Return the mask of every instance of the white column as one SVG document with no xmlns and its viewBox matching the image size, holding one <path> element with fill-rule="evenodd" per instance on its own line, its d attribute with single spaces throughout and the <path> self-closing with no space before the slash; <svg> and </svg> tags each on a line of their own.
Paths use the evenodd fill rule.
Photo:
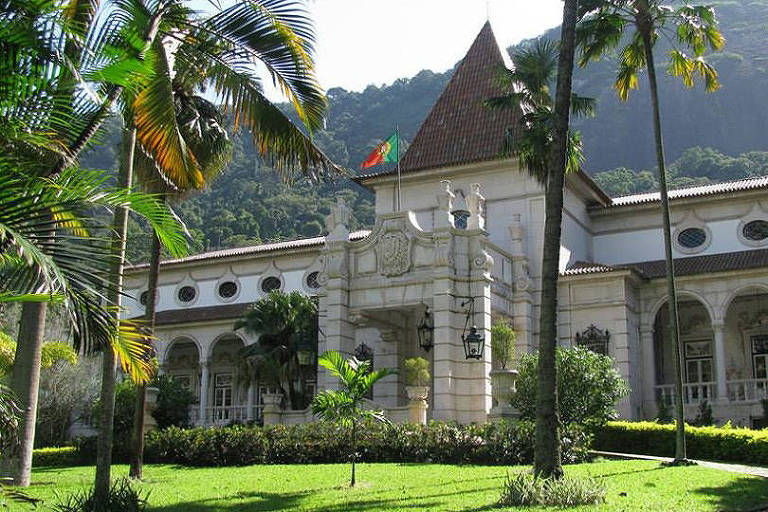
<svg viewBox="0 0 768 512">
<path fill-rule="evenodd" d="M 254 419 L 253 410 L 254 409 L 255 389 L 253 382 L 249 382 L 247 390 L 247 404 L 246 419 L 251 422 Z"/>
<path fill-rule="evenodd" d="M 640 349 L 642 356 L 642 366 L 643 366 L 641 390 L 643 401 L 643 413 L 645 417 L 654 417 L 658 411 L 658 405 L 656 402 L 656 393 L 655 389 L 656 381 L 656 365 L 654 345 L 654 331 L 652 327 L 648 326 L 642 326 L 640 336 Z"/>
<path fill-rule="evenodd" d="M 206 415 L 208 392 L 209 368 L 209 362 L 204 360 L 201 364 L 201 373 L 200 394 L 199 407 L 200 405 L 199 416 L 201 424 L 205 424 L 206 420 Z"/>
<path fill-rule="evenodd" d="M 715 372 L 717 387 L 717 396 L 721 399 L 727 399 L 726 361 L 725 358 L 725 326 L 721 324 L 712 325 L 714 336 L 714 354 Z"/>
</svg>

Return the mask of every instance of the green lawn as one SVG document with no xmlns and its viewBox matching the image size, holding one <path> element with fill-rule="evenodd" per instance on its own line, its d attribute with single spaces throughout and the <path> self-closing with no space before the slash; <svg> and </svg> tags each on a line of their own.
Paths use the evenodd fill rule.
<svg viewBox="0 0 768 512">
<path fill-rule="evenodd" d="M 494 510 L 505 475 L 510 468 L 500 467 L 415 464 L 362 464 L 358 466 L 358 487 L 348 489 L 349 465 L 329 465 L 296 465 L 213 468 L 185 468 L 169 465 L 150 465 L 146 467 L 143 488 L 149 491 L 150 510 L 163 512 L 266 511 L 310 510 L 332 512 L 356 511 L 435 510 Z M 608 487 L 607 504 L 600 507 L 586 507 L 577 510 L 644 511 L 680 511 L 749 510 L 768 502 L 768 480 L 738 475 L 700 467 L 662 468 L 653 461 L 606 461 L 567 467 L 570 475 L 589 475 L 603 480 Z M 30 494 L 51 503 L 55 492 L 66 494 L 92 483 L 93 467 L 60 469 L 35 469 Z M 115 473 L 121 476 L 127 474 L 127 466 L 117 466 Z M 26 510 L 18 505 L 11 510 Z"/>
</svg>

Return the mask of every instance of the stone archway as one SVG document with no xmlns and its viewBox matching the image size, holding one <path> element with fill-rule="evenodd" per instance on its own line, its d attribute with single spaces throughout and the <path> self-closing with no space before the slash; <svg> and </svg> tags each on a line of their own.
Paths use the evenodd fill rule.
<svg viewBox="0 0 768 512">
<path fill-rule="evenodd" d="M 241 337 L 233 333 L 227 333 L 216 338 L 211 345 L 207 366 L 208 380 L 205 393 L 207 405 L 204 412 L 205 423 L 226 424 L 233 422 L 241 422 L 250 419 L 246 404 L 246 393 L 239 377 L 239 352 L 246 345 Z"/>
<path fill-rule="evenodd" d="M 200 350 L 197 343 L 192 339 L 188 337 L 180 337 L 173 340 L 166 350 L 162 366 L 165 373 L 180 381 L 191 391 L 195 393 L 199 393 Z"/>
<path fill-rule="evenodd" d="M 695 405 L 705 400 L 712 402 L 717 396 L 717 357 L 711 317 L 708 306 L 689 294 L 682 294 L 678 306 L 682 374 L 684 386 L 684 401 L 686 405 Z M 671 405 L 674 401 L 674 384 L 675 380 L 674 357 L 674 349 L 669 331 L 669 313 L 666 301 L 662 301 L 657 309 L 654 321 L 653 334 L 655 381 L 655 397 L 657 404 Z"/>
</svg>

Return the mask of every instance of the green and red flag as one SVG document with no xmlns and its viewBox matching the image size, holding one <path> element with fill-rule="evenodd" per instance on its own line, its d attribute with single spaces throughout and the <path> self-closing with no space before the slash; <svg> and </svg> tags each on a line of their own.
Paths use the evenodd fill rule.
<svg viewBox="0 0 768 512">
<path fill-rule="evenodd" d="M 360 167 L 363 169 L 379 164 L 386 163 L 397 163 L 399 156 L 398 140 L 399 138 L 396 130 L 389 138 L 378 145 L 370 154 Z"/>
</svg>

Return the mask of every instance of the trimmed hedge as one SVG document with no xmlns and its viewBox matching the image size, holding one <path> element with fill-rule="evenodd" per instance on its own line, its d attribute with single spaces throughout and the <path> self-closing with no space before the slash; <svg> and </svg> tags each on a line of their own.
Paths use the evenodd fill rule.
<svg viewBox="0 0 768 512">
<path fill-rule="evenodd" d="M 221 428 L 169 429 L 148 433 L 145 446 L 145 462 L 174 463 L 193 466 L 225 466 L 259 464 L 334 463 L 349 462 L 352 430 L 327 423 L 310 423 L 305 425 L 258 427 L 233 426 Z M 427 462 L 461 464 L 493 464 L 497 465 L 528 464 L 532 462 L 535 433 L 533 422 L 505 422 L 463 426 L 445 423 L 433 422 L 429 426 L 368 424 L 358 432 L 358 460 L 366 462 Z M 563 462 L 572 463 L 581 462 L 587 459 L 590 438 L 581 427 L 573 426 L 564 430 L 562 437 Z"/>
<path fill-rule="evenodd" d="M 74 466 L 86 463 L 86 461 L 81 460 L 80 454 L 77 448 L 73 446 L 67 446 L 63 447 L 52 447 L 36 449 L 33 452 L 33 467 L 47 467 L 45 466 L 55 467 Z"/>
<path fill-rule="evenodd" d="M 768 465 L 768 430 L 755 430 L 743 428 L 717 427 L 710 426 L 698 427 L 686 425 L 686 443 L 688 456 L 693 459 L 708 460 L 716 460 L 747 464 Z M 675 425 L 652 422 L 617 422 L 607 422 L 603 427 L 593 428 L 595 450 L 673 457 L 675 450 Z"/>
</svg>

